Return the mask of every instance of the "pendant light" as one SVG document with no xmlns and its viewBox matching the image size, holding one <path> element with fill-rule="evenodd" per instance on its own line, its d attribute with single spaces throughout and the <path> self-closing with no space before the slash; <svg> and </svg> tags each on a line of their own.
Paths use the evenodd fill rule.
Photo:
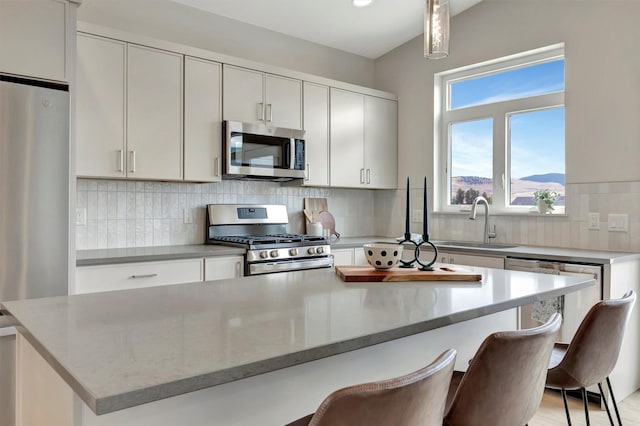
<svg viewBox="0 0 640 426">
<path fill-rule="evenodd" d="M 424 25 L 424 57 L 428 59 L 439 59 L 446 58 L 449 53 L 449 0 L 425 0 Z"/>
</svg>

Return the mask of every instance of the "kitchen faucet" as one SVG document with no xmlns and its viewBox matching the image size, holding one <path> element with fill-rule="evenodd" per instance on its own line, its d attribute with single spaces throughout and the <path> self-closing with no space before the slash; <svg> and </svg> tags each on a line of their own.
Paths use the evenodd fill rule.
<svg viewBox="0 0 640 426">
<path fill-rule="evenodd" d="M 482 196 L 478 196 L 473 200 L 471 212 L 470 220 L 475 220 L 476 218 L 477 204 L 484 204 L 485 208 L 485 220 L 484 225 L 483 244 L 489 244 L 489 238 L 496 238 L 495 225 L 493 232 L 489 232 L 489 204 L 486 198 Z"/>
</svg>

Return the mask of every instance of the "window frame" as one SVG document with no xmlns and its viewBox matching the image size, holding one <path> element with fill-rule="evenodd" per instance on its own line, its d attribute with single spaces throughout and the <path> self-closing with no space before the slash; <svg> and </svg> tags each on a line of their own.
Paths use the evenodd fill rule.
<svg viewBox="0 0 640 426">
<path fill-rule="evenodd" d="M 565 123 L 566 119 L 565 95 L 566 83 L 563 91 L 466 107 L 461 107 L 453 110 L 449 109 L 451 85 L 457 81 L 480 77 L 560 59 L 566 60 L 563 43 L 543 48 L 435 74 L 434 79 L 434 189 L 435 193 L 434 202 L 436 211 L 447 213 L 470 211 L 470 205 L 451 205 L 451 157 L 452 145 L 450 128 L 452 124 L 489 118 L 493 120 L 493 147 L 492 158 L 493 200 L 491 207 L 492 213 L 505 214 L 529 214 L 532 206 L 512 206 L 506 201 L 509 194 L 508 184 L 511 178 L 509 117 L 514 114 L 561 107 L 565 108 Z M 556 206 L 554 213 L 563 215 L 565 206 Z"/>
</svg>

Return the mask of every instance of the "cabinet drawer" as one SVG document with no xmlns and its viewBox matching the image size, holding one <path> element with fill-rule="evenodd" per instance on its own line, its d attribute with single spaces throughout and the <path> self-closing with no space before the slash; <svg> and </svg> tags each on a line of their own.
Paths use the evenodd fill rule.
<svg viewBox="0 0 640 426">
<path fill-rule="evenodd" d="M 203 281 L 203 263 L 201 258 L 193 259 L 159 262 L 149 262 L 96 266 L 76 267 L 76 294 L 128 289 Z"/>
</svg>

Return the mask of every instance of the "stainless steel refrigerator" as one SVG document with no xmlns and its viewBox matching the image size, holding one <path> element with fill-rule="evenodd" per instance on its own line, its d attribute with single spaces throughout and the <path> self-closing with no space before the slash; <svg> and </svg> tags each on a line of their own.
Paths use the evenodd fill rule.
<svg viewBox="0 0 640 426">
<path fill-rule="evenodd" d="M 19 299 L 64 295 L 68 293 L 69 216 L 69 94 L 66 86 L 22 79 L 0 74 L 0 302 Z M 15 332 L 6 316 L 0 316 L 0 425 L 14 425 L 15 383 Z"/>
</svg>

